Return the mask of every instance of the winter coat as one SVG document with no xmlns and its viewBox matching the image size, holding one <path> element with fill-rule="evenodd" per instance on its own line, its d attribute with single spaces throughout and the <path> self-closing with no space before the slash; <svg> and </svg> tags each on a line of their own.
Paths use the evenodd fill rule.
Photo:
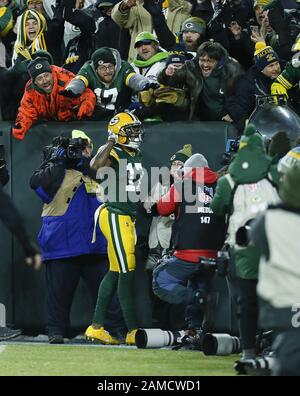
<svg viewBox="0 0 300 396">
<path fill-rule="evenodd" d="M 121 1 L 115 5 L 112 11 L 112 19 L 122 28 L 128 28 L 131 35 L 131 41 L 128 61 L 132 62 L 135 57 L 136 52 L 134 48 L 135 39 L 138 34 L 143 31 L 153 32 L 153 27 L 151 15 L 146 10 L 143 6 L 143 0 L 137 0 L 137 6 L 133 7 L 126 13 L 121 13 L 119 9 Z M 188 1 L 182 0 L 170 0 L 167 18 L 167 24 L 172 33 L 176 33 L 179 32 L 182 24 L 187 18 L 191 16 L 190 11 L 191 13 L 192 6 Z"/>
<path fill-rule="evenodd" d="M 199 59 L 198 56 L 192 60 L 186 62 L 183 67 L 175 72 L 173 76 L 169 80 L 169 85 L 175 87 L 184 86 L 188 92 L 190 107 L 189 120 L 193 119 L 197 114 L 202 91 L 203 91 L 204 81 L 199 64 Z M 224 94 L 225 102 L 226 103 L 227 99 L 233 93 L 238 80 L 240 79 L 244 72 L 241 66 L 236 60 L 229 58 L 226 50 L 224 48 L 224 60 L 212 73 L 211 77 L 216 77 L 219 81 L 219 92 Z M 222 116 L 225 116 L 228 112 L 225 104 L 224 110 Z M 210 98 L 209 102 L 213 105 L 213 98 Z"/>
<path fill-rule="evenodd" d="M 59 259 L 78 256 L 88 254 L 105 254 L 107 250 L 106 245 L 106 241 L 98 226 L 96 228 L 96 242 L 92 243 L 93 232 L 94 228 L 94 214 L 100 203 L 96 196 L 97 188 L 98 185 L 89 177 L 89 160 L 85 159 L 73 164 L 71 170 L 64 162 L 54 159 L 43 163 L 39 169 L 35 171 L 30 180 L 30 185 L 42 200 L 44 204 L 42 215 L 42 227 L 38 235 L 39 244 L 41 248 L 43 261 L 48 260 Z"/>
<path fill-rule="evenodd" d="M 249 117 L 254 110 L 256 106 L 256 97 L 259 95 L 269 95 L 271 85 L 274 81 L 259 71 L 256 66 L 252 66 L 248 71 L 245 76 L 242 77 L 237 84 L 236 89 L 234 95 L 230 96 L 227 101 L 227 106 L 228 112 L 230 116 L 233 120 L 238 130 L 241 131 L 244 129 L 245 120 Z"/>
<path fill-rule="evenodd" d="M 174 255 L 178 258 L 187 261 L 198 263 L 200 256 L 216 258 L 217 250 L 222 248 L 225 232 L 225 220 L 223 215 L 219 216 L 210 211 L 208 207 L 211 200 L 214 195 L 218 175 L 209 168 L 193 168 L 192 171 L 184 175 L 183 179 L 173 184 L 170 189 L 158 202 L 155 209 L 160 216 L 167 216 L 175 212 L 175 235 L 172 235 L 175 250 Z M 186 195 L 190 187 L 191 184 L 193 189 L 188 193 L 192 194 L 194 201 L 190 202 L 186 201 Z"/>
<path fill-rule="evenodd" d="M 51 93 L 47 94 L 38 89 L 31 80 L 28 81 L 19 109 L 13 130 L 13 135 L 18 139 L 23 139 L 28 129 L 35 123 L 40 120 L 48 121 L 52 120 L 61 121 L 66 121 L 77 120 L 82 118 L 92 116 L 96 101 L 94 93 L 87 87 L 79 98 L 70 98 L 60 95 L 59 92 L 65 89 L 68 84 L 76 75 L 66 70 L 56 66 L 51 66 L 52 72 L 54 79 L 54 85 Z"/>
</svg>

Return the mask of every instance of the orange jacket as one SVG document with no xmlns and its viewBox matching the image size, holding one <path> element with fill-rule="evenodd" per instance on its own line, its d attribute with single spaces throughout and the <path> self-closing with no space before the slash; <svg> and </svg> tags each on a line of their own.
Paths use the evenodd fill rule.
<svg viewBox="0 0 300 396">
<path fill-rule="evenodd" d="M 41 93 L 36 89 L 31 80 L 27 81 L 24 94 L 20 104 L 17 117 L 12 132 L 14 137 L 20 140 L 23 139 L 27 131 L 33 124 L 39 120 L 50 121 L 48 120 L 64 121 L 79 120 L 84 117 L 91 116 L 93 113 L 96 101 L 94 93 L 87 87 L 79 98 L 70 98 L 60 95 L 59 92 L 65 89 L 68 84 L 75 76 L 73 73 L 60 67 L 51 65 L 54 82 L 53 91 L 49 94 Z"/>
</svg>

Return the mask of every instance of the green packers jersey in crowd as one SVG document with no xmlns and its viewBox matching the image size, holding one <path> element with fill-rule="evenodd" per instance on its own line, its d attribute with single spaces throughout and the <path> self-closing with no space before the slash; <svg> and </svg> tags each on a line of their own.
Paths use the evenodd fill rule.
<svg viewBox="0 0 300 396">
<path fill-rule="evenodd" d="M 95 113 L 104 117 L 110 116 L 122 106 L 127 105 L 130 103 L 132 92 L 128 85 L 128 81 L 135 72 L 129 63 L 125 61 L 121 61 L 121 67 L 110 84 L 105 84 L 101 81 L 96 72 L 91 61 L 87 61 L 78 72 L 77 77 L 84 81 L 85 85 L 94 91 L 97 99 Z"/>
<path fill-rule="evenodd" d="M 109 181 L 108 190 L 109 193 L 105 205 L 109 210 L 116 213 L 129 215 L 135 218 L 137 205 L 139 201 L 139 197 L 141 184 L 141 179 L 143 175 L 142 158 L 141 152 L 139 150 L 135 151 L 128 151 L 124 148 L 120 146 L 116 146 L 111 150 L 109 159 L 113 162 L 111 166 L 115 171 L 115 183 L 111 180 Z"/>
</svg>

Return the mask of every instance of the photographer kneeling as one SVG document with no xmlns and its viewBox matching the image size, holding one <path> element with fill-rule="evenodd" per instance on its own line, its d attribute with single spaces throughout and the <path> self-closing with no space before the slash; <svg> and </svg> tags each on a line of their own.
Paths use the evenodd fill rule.
<svg viewBox="0 0 300 396">
<path fill-rule="evenodd" d="M 92 179 L 95 175 L 89 166 L 93 148 L 92 142 L 83 131 L 72 130 L 72 139 L 61 137 L 54 138 L 52 145 L 46 147 L 43 152 L 44 156 L 43 162 L 31 177 L 30 184 L 44 203 L 42 214 L 43 224 L 38 238 L 42 253 L 42 257 L 46 267 L 47 313 L 48 335 L 50 343 L 63 343 L 69 329 L 69 316 L 74 293 L 81 277 L 85 282 L 91 295 L 94 307 L 97 300 L 99 285 L 108 268 L 106 240 L 97 227 L 97 236 L 95 244 L 91 244 L 94 225 L 94 213 L 100 204 L 96 196 L 97 185 Z M 113 333 L 121 321 L 120 308 L 116 304 L 111 310 L 107 326 Z"/>
<path fill-rule="evenodd" d="M 172 257 L 163 261 L 153 272 L 153 291 L 159 298 L 172 304 L 186 304 L 186 317 L 188 329 L 201 330 L 208 313 L 207 299 L 211 280 L 214 274 L 215 265 L 210 266 L 209 263 L 216 260 L 218 251 L 222 247 L 225 235 L 225 217 L 216 215 L 209 209 L 209 205 L 214 195 L 218 175 L 210 169 L 204 156 L 200 154 L 194 154 L 185 162 L 183 170 L 183 178 L 172 185 L 168 193 L 161 198 L 159 202 L 152 207 L 152 213 L 167 216 L 172 213 L 176 213 L 175 226 L 175 233 L 172 237 L 175 250 Z"/>
</svg>

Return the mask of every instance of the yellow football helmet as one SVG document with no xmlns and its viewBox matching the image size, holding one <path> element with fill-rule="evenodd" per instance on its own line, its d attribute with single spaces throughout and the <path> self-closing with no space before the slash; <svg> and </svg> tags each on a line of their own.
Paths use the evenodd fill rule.
<svg viewBox="0 0 300 396">
<path fill-rule="evenodd" d="M 118 136 L 118 144 L 122 146 L 129 147 L 134 149 L 138 149 L 140 145 L 143 140 L 143 134 L 144 134 L 141 121 L 132 113 L 128 112 L 122 112 L 115 115 L 110 121 L 108 125 L 108 134 L 114 134 Z"/>
</svg>

